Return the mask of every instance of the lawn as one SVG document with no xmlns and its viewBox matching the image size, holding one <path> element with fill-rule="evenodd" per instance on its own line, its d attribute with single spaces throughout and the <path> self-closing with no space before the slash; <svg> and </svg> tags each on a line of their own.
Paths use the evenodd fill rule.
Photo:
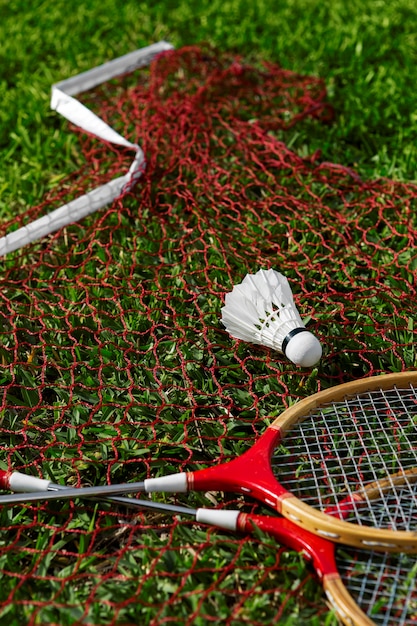
<svg viewBox="0 0 417 626">
<path fill-rule="evenodd" d="M 417 77 L 417 11 L 412 1 L 300 1 L 139 3 L 110 0 L 80 2 L 1 0 L 1 34 L 0 217 L 11 229 L 127 169 L 132 156 L 77 131 L 48 107 L 51 84 L 163 38 L 175 46 L 179 66 L 158 65 L 83 95 L 83 101 L 120 132 L 144 148 L 149 166 L 135 189 L 108 208 L 2 260 L 1 291 L 1 466 L 75 485 L 133 480 L 215 464 L 241 453 L 287 405 L 324 387 L 365 376 L 415 367 L 416 171 L 417 120 L 414 91 Z M 252 540 L 154 513 L 135 515 L 106 504 L 73 503 L 5 508 L 0 511 L 0 617 L 5 624 L 109 625 L 210 624 L 337 624 L 303 558 L 260 533 Z M 276 352 L 230 340 L 219 322 L 224 295 L 235 283 L 265 265 L 287 274 L 303 317 L 325 345 L 320 366 L 301 371 Z M 233 494 L 208 493 L 179 498 L 182 503 L 200 506 L 224 505 L 261 509 Z M 295 118 L 306 99 L 318 106 Z"/>
</svg>

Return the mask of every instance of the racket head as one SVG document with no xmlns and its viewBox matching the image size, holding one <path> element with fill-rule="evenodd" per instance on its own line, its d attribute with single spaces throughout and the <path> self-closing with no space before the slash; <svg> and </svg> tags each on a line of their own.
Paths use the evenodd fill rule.
<svg viewBox="0 0 417 626">
<path fill-rule="evenodd" d="M 299 526 L 332 541 L 367 549 L 397 552 L 402 551 L 417 552 L 417 371 L 366 378 L 337 386 L 315 394 L 295 404 L 281 414 L 267 429 L 253 447 L 233 461 L 193 472 L 145 480 L 145 491 L 202 491 L 215 490 L 237 492 L 251 496 L 269 506 Z"/>
<path fill-rule="evenodd" d="M 271 459 L 271 469 L 281 487 L 277 497 L 277 510 L 288 519 L 315 534 L 352 546 L 383 551 L 400 551 L 417 552 L 417 389 L 417 371 L 371 377 L 345 384 L 315 394 L 290 407 L 271 424 L 270 429 L 276 432 Z"/>
</svg>

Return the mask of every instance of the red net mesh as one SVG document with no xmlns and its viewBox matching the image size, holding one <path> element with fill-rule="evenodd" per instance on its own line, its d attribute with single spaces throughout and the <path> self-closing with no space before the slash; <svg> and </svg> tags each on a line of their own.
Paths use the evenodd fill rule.
<svg viewBox="0 0 417 626">
<path fill-rule="evenodd" d="M 165 54 L 145 70 L 86 95 L 87 104 L 126 137 L 141 144 L 147 157 L 147 170 L 135 189 L 110 207 L 4 259 L 1 274 L 1 466 L 75 485 L 140 480 L 147 476 L 192 469 L 224 461 L 244 451 L 287 404 L 324 387 L 362 376 L 414 367 L 415 249 L 416 186 L 387 180 L 365 181 L 343 166 L 322 162 L 318 153 L 303 159 L 284 145 L 290 127 L 325 127 L 333 119 L 322 80 L 298 75 L 270 64 L 258 64 L 202 48 L 188 48 Z M 316 618 L 320 624 L 327 610 L 320 591 L 301 560 L 267 537 L 245 538 L 199 527 L 192 522 L 149 513 L 138 515 L 104 504 L 78 502 L 6 508 L 1 511 L 1 562 L 0 616 L 18 624 L 269 624 Z M 230 339 L 219 321 L 224 295 L 246 275 L 271 266 L 288 276 L 298 307 L 324 345 L 324 357 L 315 371 L 297 369 L 277 353 Z M 50 210 L 54 206 L 127 170 L 132 155 L 80 134 L 86 169 L 69 178 L 59 194 L 3 226 L 5 232 Z M 195 505 L 241 506 L 232 496 L 195 494 L 182 501 Z"/>
</svg>

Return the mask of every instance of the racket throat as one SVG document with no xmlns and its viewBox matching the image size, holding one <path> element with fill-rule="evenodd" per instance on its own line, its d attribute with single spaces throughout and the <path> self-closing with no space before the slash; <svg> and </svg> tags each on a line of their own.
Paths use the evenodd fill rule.
<svg viewBox="0 0 417 626">
<path fill-rule="evenodd" d="M 269 428 L 262 436 L 255 445 L 240 456 L 230 461 L 192 472 L 186 472 L 153 478 L 146 479 L 144 483 L 146 492 L 185 493 L 191 491 L 218 491 L 243 494 L 257 499 L 281 513 L 281 501 L 290 495 L 285 488 L 278 483 L 273 473 L 270 462 L 271 457 L 276 445 L 278 434 L 277 430 Z"/>
<path fill-rule="evenodd" d="M 225 464 L 204 469 L 188 475 L 189 489 L 200 492 L 209 491 L 220 491 L 232 493 L 237 493 L 256 498 L 275 510 L 279 510 L 281 497 L 286 491 L 278 484 L 268 463 L 266 455 L 262 454 L 255 456 L 252 448 L 246 456 L 245 454 Z"/>
</svg>

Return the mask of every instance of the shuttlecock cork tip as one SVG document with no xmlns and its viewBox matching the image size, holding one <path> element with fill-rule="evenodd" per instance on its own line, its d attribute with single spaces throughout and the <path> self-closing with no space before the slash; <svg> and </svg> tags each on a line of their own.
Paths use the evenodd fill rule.
<svg viewBox="0 0 417 626">
<path fill-rule="evenodd" d="M 297 333 L 290 334 L 283 344 L 283 351 L 286 357 L 295 364 L 301 367 L 311 367 L 317 364 L 322 355 L 322 348 L 320 343 L 316 337 L 310 332 L 303 328 L 299 328 Z"/>
</svg>

